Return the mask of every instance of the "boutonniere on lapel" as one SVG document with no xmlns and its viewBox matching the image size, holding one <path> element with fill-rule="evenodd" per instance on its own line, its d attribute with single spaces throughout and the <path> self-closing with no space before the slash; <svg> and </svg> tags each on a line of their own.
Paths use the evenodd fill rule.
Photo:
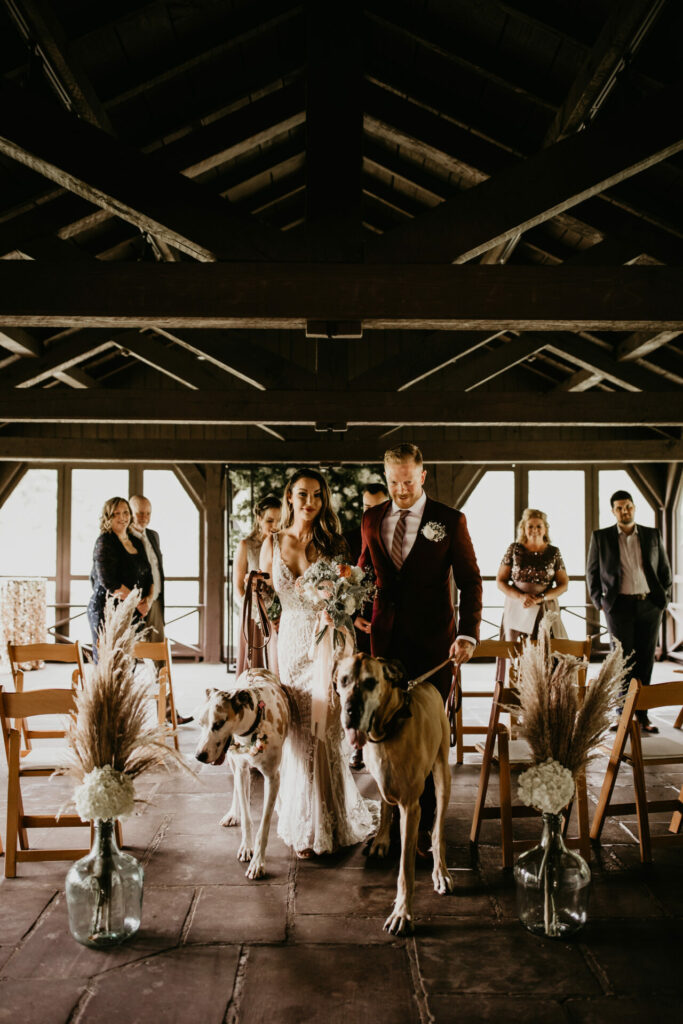
<svg viewBox="0 0 683 1024">
<path fill-rule="evenodd" d="M 421 533 L 428 541 L 439 542 L 445 539 L 447 535 L 447 531 L 445 525 L 441 523 L 432 521 L 428 523 L 422 528 Z"/>
</svg>

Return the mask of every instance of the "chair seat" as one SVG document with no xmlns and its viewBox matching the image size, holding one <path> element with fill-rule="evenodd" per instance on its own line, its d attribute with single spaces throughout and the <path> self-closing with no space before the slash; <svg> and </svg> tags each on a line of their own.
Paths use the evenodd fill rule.
<svg viewBox="0 0 683 1024">
<path fill-rule="evenodd" d="M 531 750 L 526 740 L 520 739 L 508 740 L 509 761 L 511 766 L 531 765 L 533 761 Z M 493 754 L 494 759 L 498 759 L 498 739 L 496 738 Z M 485 749 L 485 745 L 481 743 L 476 745 L 477 752 L 484 754 Z"/>
<path fill-rule="evenodd" d="M 660 730 L 659 734 L 651 735 L 643 734 L 641 738 L 642 755 L 644 764 L 664 758 L 667 763 L 675 763 L 677 760 L 683 762 L 683 733 L 669 725 L 660 722 L 657 723 Z M 624 750 L 624 760 L 631 764 L 631 741 L 629 735 Z"/>
<path fill-rule="evenodd" d="M 22 773 L 32 770 L 45 770 L 61 768 L 65 767 L 69 762 L 69 757 L 67 747 L 56 747 L 49 748 L 42 746 L 31 750 L 20 760 L 20 770 Z"/>
</svg>

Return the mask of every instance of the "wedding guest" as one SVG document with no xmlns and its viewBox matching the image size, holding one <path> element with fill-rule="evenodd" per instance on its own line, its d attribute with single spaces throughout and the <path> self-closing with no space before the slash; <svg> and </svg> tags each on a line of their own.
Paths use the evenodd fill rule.
<svg viewBox="0 0 683 1024">
<path fill-rule="evenodd" d="M 387 501 L 388 495 L 384 483 L 369 483 L 364 486 L 362 492 L 362 502 L 363 514 L 370 508 Z M 361 553 L 362 544 L 361 525 L 343 534 L 349 548 L 351 565 L 357 564 Z M 357 650 L 370 654 L 370 638 L 367 632 L 357 629 L 355 630 Z M 363 752 L 362 748 L 358 748 L 350 758 L 350 766 L 355 772 L 364 768 Z M 361 615 L 366 618 L 370 618 L 372 611 L 371 605 L 361 611 Z"/>
<path fill-rule="evenodd" d="M 557 598 L 567 591 L 569 580 L 559 548 L 551 544 L 548 517 L 539 509 L 526 508 L 518 524 L 516 541 L 509 545 L 503 557 L 496 579 L 497 588 L 506 596 L 500 632 L 501 639 L 513 641 L 523 636 L 536 637 L 544 612 L 550 612 L 550 636 L 567 638 L 561 621 Z M 506 659 L 498 659 L 496 677 L 503 681 L 505 674 Z"/>
<path fill-rule="evenodd" d="M 672 571 L 659 529 L 636 524 L 634 500 L 628 491 L 620 490 L 611 495 L 610 506 L 616 522 L 613 526 L 592 532 L 586 571 L 586 581 L 591 599 L 596 608 L 604 612 L 611 638 L 621 641 L 625 657 L 633 655 L 632 674 L 644 685 L 650 685 L 658 635 L 664 610 L 671 597 L 672 585 Z M 637 712 L 642 733 L 658 733 L 658 728 L 650 722 L 646 711 Z"/>
<path fill-rule="evenodd" d="M 356 626 L 370 631 L 372 655 L 400 659 L 412 679 L 428 671 L 450 656 L 459 663 L 470 660 L 477 643 L 482 609 L 482 582 L 464 514 L 427 496 L 423 488 L 426 476 L 421 450 L 415 445 L 403 443 L 385 452 L 384 464 L 389 500 L 367 510 L 362 521 L 363 548 L 359 564 L 364 567 L 372 565 L 377 583 L 371 624 L 362 617 L 356 619 Z M 430 842 L 428 833 L 432 826 L 436 804 L 433 780 L 430 775 L 421 800 L 422 818 L 418 835 L 418 855 L 428 856 Z M 429 679 L 446 701 L 451 686 L 452 666 L 447 665 Z M 457 625 L 451 591 L 451 574 L 460 593 Z"/>
<path fill-rule="evenodd" d="M 95 544 L 93 554 L 93 564 L 90 577 L 94 590 L 86 610 L 93 640 L 93 659 L 97 663 L 97 646 L 98 634 L 103 618 L 107 596 L 111 595 L 120 600 L 125 599 L 133 588 L 138 588 L 143 596 L 137 607 L 135 617 L 138 623 L 145 619 L 149 611 L 153 587 L 152 571 L 141 540 L 130 534 L 129 527 L 133 517 L 129 503 L 125 498 L 116 496 L 105 502 L 100 517 L 100 534 Z"/>
<path fill-rule="evenodd" d="M 134 518 L 128 532 L 141 540 L 152 571 L 154 588 L 150 601 L 150 608 L 145 621 L 146 626 L 149 630 L 147 640 L 155 642 L 165 639 L 164 616 L 164 578 L 163 561 L 158 533 L 149 528 L 152 511 L 151 501 L 142 495 L 134 495 L 128 500 Z"/>
<path fill-rule="evenodd" d="M 235 553 L 233 568 L 233 581 L 235 592 L 241 603 L 244 599 L 248 574 L 259 569 L 259 556 L 263 541 L 277 529 L 280 517 L 281 499 L 275 495 L 269 494 L 259 501 L 254 507 L 254 521 L 252 529 L 248 536 L 239 542 Z M 265 662 L 265 666 L 277 674 L 278 670 L 277 653 L 277 632 L 273 627 L 267 647 L 259 652 L 263 639 L 257 619 L 252 617 L 249 627 L 250 633 L 250 641 L 256 645 L 252 662 L 252 667 Z M 240 618 L 236 673 L 237 677 L 247 668 L 247 643 L 244 636 Z"/>
</svg>

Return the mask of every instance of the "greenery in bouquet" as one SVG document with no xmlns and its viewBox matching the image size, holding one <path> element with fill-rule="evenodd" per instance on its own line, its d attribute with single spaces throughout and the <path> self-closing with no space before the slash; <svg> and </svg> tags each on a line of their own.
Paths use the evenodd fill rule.
<svg viewBox="0 0 683 1024">
<path fill-rule="evenodd" d="M 584 770 L 610 723 L 611 717 L 619 702 L 622 686 L 629 673 L 629 666 L 618 641 L 601 666 L 598 676 L 586 689 L 582 700 L 579 691 L 577 673 L 586 666 L 581 659 L 552 652 L 547 622 L 542 621 L 536 642 L 527 638 L 515 666 L 517 678 L 515 686 L 520 708 L 508 709 L 519 715 L 518 733 L 530 746 L 534 766 L 519 776 L 519 794 L 524 803 L 543 812 L 556 814 L 568 804 L 574 793 L 574 782 L 578 773 Z"/>
<path fill-rule="evenodd" d="M 133 652 L 136 642 L 141 639 L 133 616 L 141 596 L 139 590 L 133 590 L 124 601 L 116 602 L 111 596 L 107 600 L 98 645 L 98 663 L 94 664 L 82 688 L 75 691 L 77 709 L 68 720 L 66 734 L 69 751 L 67 764 L 59 773 L 72 777 L 76 783 L 74 802 L 78 813 L 83 821 L 119 818 L 132 813 L 135 801 L 134 780 L 144 772 L 169 763 L 170 759 L 186 768 L 184 761 L 166 742 L 170 732 L 168 726 L 156 724 L 151 709 L 157 695 L 151 684 L 144 684 L 134 677 L 136 660 Z"/>
<path fill-rule="evenodd" d="M 280 600 L 277 594 L 274 592 L 270 603 L 267 608 L 267 616 L 270 621 L 276 622 L 280 619 L 282 612 L 282 608 Z"/>
<path fill-rule="evenodd" d="M 352 617 L 367 602 L 373 598 L 376 588 L 372 579 L 362 568 L 337 560 L 323 558 L 310 565 L 303 575 L 297 579 L 296 585 L 304 602 L 319 613 L 326 613 L 332 625 L 334 646 L 344 647 L 345 641 L 343 630 L 352 631 Z M 326 622 L 315 636 L 315 644 L 320 643 L 329 628 Z"/>
</svg>

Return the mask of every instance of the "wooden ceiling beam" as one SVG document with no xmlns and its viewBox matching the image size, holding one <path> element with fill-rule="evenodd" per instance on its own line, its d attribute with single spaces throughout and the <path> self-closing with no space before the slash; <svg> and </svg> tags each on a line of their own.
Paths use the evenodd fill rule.
<svg viewBox="0 0 683 1024">
<path fill-rule="evenodd" d="M 183 382 L 195 390 L 127 389 L 122 413 L 122 390 L 99 388 L 96 394 L 84 391 L 76 395 L 55 389 L 44 391 L 38 404 L 34 393 L 16 389 L 0 391 L 0 406 L 4 422 L 39 422 L 112 423 L 124 421 L 135 424 L 198 424 L 222 426 L 270 425 L 297 427 L 332 422 L 349 427 L 407 426 L 438 427 L 491 427 L 495 428 L 571 426 L 623 428 L 630 426 L 683 426 L 683 406 L 680 389 L 654 393 L 609 392 L 574 394 L 523 392 L 467 392 L 454 389 L 434 391 L 411 389 L 406 392 L 321 390 L 307 393 L 303 401 L 300 390 L 260 392 L 254 389 L 221 388 L 220 382 L 210 378 L 211 389 L 196 390 L 199 380 L 188 372 Z"/>
<path fill-rule="evenodd" d="M 366 257 L 373 262 L 466 262 L 534 225 L 542 223 L 683 149 L 683 129 L 677 119 L 671 117 L 671 110 L 680 108 L 683 102 L 683 85 L 676 84 L 667 88 L 632 112 L 626 122 L 594 125 L 497 174 L 494 178 L 426 213 L 416 221 L 398 228 L 379 239 L 366 243 Z"/>
<path fill-rule="evenodd" d="M 30 388 L 45 383 L 57 373 L 68 371 L 87 359 L 95 356 L 111 347 L 117 339 L 123 339 L 138 333 L 133 331 L 127 332 L 113 332 L 109 330 L 87 329 L 76 332 L 68 332 L 64 339 L 57 339 L 46 348 L 43 355 L 36 359 L 22 360 L 6 370 L 2 375 L 2 386 L 6 388 Z"/>
<path fill-rule="evenodd" d="M 309 439 L 283 442 L 272 439 L 186 439 L 157 437 L 146 439 L 116 438 L 75 438 L 66 436 L 34 437 L 0 436 L 0 459 L 36 463 L 86 462 L 166 464 L 191 463 L 313 465 L 373 464 L 381 461 L 387 444 L 379 438 L 349 444 L 339 441 Z M 487 441 L 468 440 L 458 441 L 424 438 L 418 435 L 410 439 L 422 449 L 426 460 L 431 464 L 454 463 L 475 465 L 564 464 L 609 463 L 625 465 L 625 454 L 630 463 L 683 461 L 683 440 L 644 440 L 584 439 L 572 441 L 544 438 L 541 445 L 537 434 L 526 441 L 518 438 Z"/>
<path fill-rule="evenodd" d="M 226 331 L 189 329 L 180 331 L 159 329 L 157 333 L 219 368 L 260 390 L 266 390 L 289 387 L 305 390 L 315 387 L 315 375 L 303 367 L 298 366 L 278 354 L 258 345 L 251 339 L 233 338 Z"/>
<path fill-rule="evenodd" d="M 9 351 L 21 356 L 27 356 L 32 358 L 40 356 L 43 350 L 40 342 L 26 331 L 18 327 L 12 328 L 6 327 L 0 329 L 0 346 Z"/>
<path fill-rule="evenodd" d="M 126 353 L 187 388 L 194 390 L 216 390 L 228 385 L 229 381 L 228 377 L 220 371 L 207 367 L 194 356 L 175 345 L 165 344 L 159 337 L 148 334 L 137 333 L 119 347 Z"/>
<path fill-rule="evenodd" d="M 0 261 L 0 323 L 8 326 L 179 327 L 303 327 L 306 320 L 363 321 L 367 327 L 381 328 L 459 330 L 683 330 L 683 269 L 666 267 L 493 267 L 437 265 L 384 266 L 347 264 L 198 264 L 190 262 L 163 264 L 94 262 L 69 266 L 31 261 Z"/>
<path fill-rule="evenodd" d="M 664 377 L 650 371 L 641 366 L 633 366 L 612 358 L 607 351 L 576 335 L 546 337 L 546 345 L 549 351 L 563 357 L 583 369 L 598 373 L 605 379 L 631 392 L 654 391 L 667 391 L 671 386 Z"/>
<path fill-rule="evenodd" d="M 56 380 L 67 385 L 75 390 L 88 389 L 97 389 L 99 386 L 98 382 L 89 374 L 75 366 L 70 369 L 55 371 L 54 376 Z"/>
<path fill-rule="evenodd" d="M 492 350 L 478 352 L 474 355 L 459 362 L 454 375 L 458 391 L 471 391 L 524 361 L 546 347 L 546 342 L 539 336 L 524 335 L 505 341 Z"/>
<path fill-rule="evenodd" d="M 0 151 L 93 204 L 161 238 L 170 245 L 201 261 L 214 261 L 218 259 L 281 259 L 294 248 L 280 234 L 232 211 L 229 205 L 200 186 L 179 175 L 169 175 L 153 156 L 144 156 L 112 138 L 107 134 L 33 95 L 6 83 L 0 92 Z"/>
<path fill-rule="evenodd" d="M 276 30 L 302 13 L 302 5 L 297 5 L 283 11 L 281 3 L 264 5 L 260 4 L 256 14 L 248 7 L 246 12 L 232 11 L 230 16 L 231 28 L 229 37 L 226 33 L 216 45 L 195 54 L 191 57 L 144 80 L 133 83 L 125 89 L 106 99 L 105 103 L 106 109 L 112 109 L 162 86 L 174 83 L 175 79 L 193 72 L 206 65 L 224 58 L 232 51 L 237 50 L 269 32 Z"/>
<path fill-rule="evenodd" d="M 681 332 L 673 331 L 664 331 L 656 334 L 635 332 L 619 343 L 617 347 L 617 360 L 622 361 L 632 361 L 643 357 L 660 348 L 680 336 Z"/>
<path fill-rule="evenodd" d="M 411 346 L 409 351 L 390 357 L 353 378 L 352 387 L 359 390 L 371 390 L 378 386 L 385 390 L 401 391 L 412 387 L 481 348 L 498 337 L 501 332 L 464 332 L 452 333 L 434 332 Z"/>
</svg>

